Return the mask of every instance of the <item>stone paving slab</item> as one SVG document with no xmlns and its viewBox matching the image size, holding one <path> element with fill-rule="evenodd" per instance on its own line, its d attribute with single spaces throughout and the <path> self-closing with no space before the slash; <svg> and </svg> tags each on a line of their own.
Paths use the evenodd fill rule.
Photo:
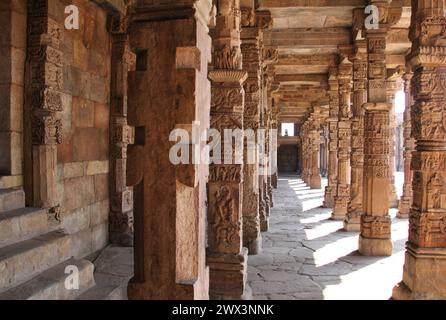
<svg viewBox="0 0 446 320">
<path fill-rule="evenodd" d="M 386 300 L 390 298 L 393 286 L 401 281 L 404 261 L 404 244 L 407 238 L 408 220 L 393 219 L 392 231 L 394 246 L 394 255 L 390 257 L 363 257 L 357 251 L 358 233 L 342 231 L 343 222 L 330 220 L 331 209 L 322 208 L 326 180 L 323 181 L 322 189 L 310 190 L 298 177 L 280 177 L 278 184 L 278 189 L 274 191 L 274 200 L 275 206 L 270 213 L 270 230 L 263 234 L 263 250 L 261 254 L 248 257 L 248 281 L 253 291 L 254 300 L 336 300 L 377 299 Z M 397 210 L 391 210 L 391 216 L 395 217 Z M 401 189 L 401 185 L 397 185 L 397 190 Z M 400 184 L 403 179 L 396 179 Z"/>
</svg>

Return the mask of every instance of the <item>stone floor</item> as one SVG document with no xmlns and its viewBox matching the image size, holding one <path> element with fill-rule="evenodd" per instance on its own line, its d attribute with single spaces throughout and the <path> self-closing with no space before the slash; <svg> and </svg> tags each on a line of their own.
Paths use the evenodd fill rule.
<svg viewBox="0 0 446 320">
<path fill-rule="evenodd" d="M 321 207 L 324 195 L 323 190 L 310 190 L 298 177 L 281 177 L 274 195 L 275 206 L 271 211 L 269 232 L 263 234 L 264 251 L 259 255 L 248 258 L 249 282 L 255 299 L 334 299 L 338 300 L 373 299 L 389 299 L 393 286 L 401 280 L 404 260 L 404 245 L 407 237 L 408 221 L 394 218 L 393 229 L 394 253 L 393 257 L 363 257 L 357 254 L 358 233 L 342 232 L 342 222 L 329 220 L 332 211 Z M 110 245 L 97 256 L 91 259 L 95 265 L 95 280 L 104 287 L 119 286 L 122 292 L 119 296 L 125 299 L 127 283 L 133 272 L 133 248 L 126 248 Z M 400 196 L 403 179 L 402 173 L 397 173 L 396 178 L 397 191 Z M 396 216 L 396 210 L 391 210 L 392 217 Z"/>
<path fill-rule="evenodd" d="M 250 256 L 248 260 L 249 282 L 255 299 L 327 299 L 331 300 L 390 299 L 393 286 L 401 281 L 404 261 L 404 246 L 407 238 L 408 221 L 395 219 L 396 209 L 390 210 L 393 218 L 392 237 L 394 244 L 394 254 L 390 257 L 365 257 L 357 254 L 358 233 L 342 231 L 342 222 L 330 220 L 331 209 L 321 208 L 324 194 L 323 189 L 311 190 L 298 177 L 280 177 L 274 198 L 275 206 L 270 213 L 270 230 L 263 234 L 263 252 L 256 256 Z M 401 195 L 402 174 L 397 174 L 396 181 L 398 191 Z"/>
</svg>

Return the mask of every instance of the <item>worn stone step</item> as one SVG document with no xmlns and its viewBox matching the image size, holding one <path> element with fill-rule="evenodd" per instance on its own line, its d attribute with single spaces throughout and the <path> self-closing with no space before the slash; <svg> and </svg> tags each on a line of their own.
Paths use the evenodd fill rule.
<svg viewBox="0 0 446 320">
<path fill-rule="evenodd" d="M 100 285 L 96 285 L 82 294 L 75 299 L 78 300 L 125 300 L 124 288 L 120 286 L 106 285 L 107 286 Z"/>
<path fill-rule="evenodd" d="M 10 188 L 12 189 L 0 189 L 0 213 L 17 209 L 24 208 L 25 206 L 25 194 L 23 190 L 15 188 Z"/>
<path fill-rule="evenodd" d="M 0 293 L 12 288 L 29 280 L 38 274 L 62 262 L 71 258 L 72 241 L 70 236 L 61 231 L 56 231 L 1 248 L 0 249 Z"/>
<path fill-rule="evenodd" d="M 70 259 L 49 269 L 38 275 L 32 279 L 20 285 L 0 294 L 0 300 L 72 300 L 94 286 L 95 284 L 93 274 L 94 270 L 94 266 L 90 261 L 82 259 Z M 78 271 L 79 281 L 79 289 L 71 290 L 66 288 L 65 283 L 68 277 L 73 275 L 70 269 L 66 270 L 67 266 L 76 266 Z"/>
<path fill-rule="evenodd" d="M 45 233 L 48 232 L 48 218 L 45 209 L 26 208 L 22 208 L 6 212 L 0 214 L 0 248 L 11 244 L 30 239 Z"/>
</svg>

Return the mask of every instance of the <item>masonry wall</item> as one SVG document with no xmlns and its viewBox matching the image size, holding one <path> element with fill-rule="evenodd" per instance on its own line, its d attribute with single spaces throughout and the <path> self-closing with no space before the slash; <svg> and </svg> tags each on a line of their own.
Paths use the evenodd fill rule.
<svg viewBox="0 0 446 320">
<path fill-rule="evenodd" d="M 26 51 L 26 0 L 19 0 L 11 1 L 0 1 L 0 20 L 1 24 L 0 41 L 0 157 L 0 188 L 14 187 L 22 185 L 23 163 L 23 119 L 24 81 L 24 70 Z"/>
<path fill-rule="evenodd" d="M 82 0 L 71 1 L 80 9 L 80 30 L 64 30 L 63 45 L 64 64 L 63 69 L 64 84 L 63 91 L 63 143 L 58 146 L 58 195 L 61 206 L 62 227 L 69 233 L 75 234 L 82 256 L 101 249 L 108 244 L 109 190 L 109 113 L 111 58 L 111 37 L 107 30 L 107 12 L 90 1 Z M 66 16 L 64 12 L 65 5 L 63 1 L 56 1 L 58 6 L 57 11 L 57 20 L 63 25 Z"/>
</svg>

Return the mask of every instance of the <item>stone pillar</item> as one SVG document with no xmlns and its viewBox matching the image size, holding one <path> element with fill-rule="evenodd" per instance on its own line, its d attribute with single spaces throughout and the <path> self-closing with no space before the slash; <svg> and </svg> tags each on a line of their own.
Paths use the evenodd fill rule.
<svg viewBox="0 0 446 320">
<path fill-rule="evenodd" d="M 446 20 L 446 1 L 414 1 L 412 3 L 412 21 L 410 35 L 412 43 L 412 49 L 409 58 L 410 64 L 414 74 L 412 81 L 412 90 L 414 101 L 411 112 L 412 130 L 412 136 L 415 140 L 415 149 L 412 160 L 413 178 L 413 202 L 410 210 L 409 227 L 409 238 L 406 246 L 406 250 L 403 280 L 394 290 L 393 299 L 446 299 L 446 155 L 445 110 L 446 48 L 445 32 Z"/>
<path fill-rule="evenodd" d="M 390 137 L 389 142 L 390 146 L 389 173 L 390 178 L 389 185 L 390 183 L 389 206 L 391 208 L 398 208 L 398 198 L 396 190 L 395 181 L 395 164 L 396 142 L 396 124 L 395 103 L 395 99 L 396 93 L 400 88 L 399 84 L 401 84 L 396 80 L 387 80 L 387 102 L 392 106 L 389 113 L 389 123 Z"/>
<path fill-rule="evenodd" d="M 355 53 L 352 58 L 353 62 L 353 76 L 354 80 L 352 112 L 352 137 L 351 144 L 352 148 L 351 153 L 351 182 L 350 199 L 347 216 L 344 222 L 344 229 L 347 231 L 360 231 L 360 218 L 363 212 L 363 179 L 364 157 L 364 111 L 363 106 L 367 101 L 367 49 L 365 41 L 357 41 L 355 48 Z"/>
<path fill-rule="evenodd" d="M 399 203 L 399 209 L 397 217 L 401 219 L 407 219 L 409 216 L 410 209 L 412 202 L 412 185 L 413 173 L 411 169 L 412 154 L 415 148 L 415 142 L 411 135 L 412 131 L 411 118 L 412 99 L 411 88 L 411 82 L 413 74 L 408 67 L 403 77 L 404 83 L 405 99 L 406 103 L 404 115 L 404 124 L 403 122 L 404 130 L 404 178 L 403 193 Z"/>
<path fill-rule="evenodd" d="M 26 116 L 25 121 L 26 134 L 25 139 L 25 148 L 30 151 L 25 154 L 25 172 L 28 177 L 25 181 L 25 189 L 27 196 L 27 204 L 35 207 L 55 209 L 58 205 L 57 200 L 57 146 L 62 143 L 62 122 L 59 115 L 62 110 L 63 69 L 63 53 L 61 47 L 63 39 L 64 28 L 51 17 L 56 14 L 47 0 L 28 1 L 28 50 L 25 77 L 25 112 Z"/>
<path fill-rule="evenodd" d="M 383 256 L 391 255 L 393 247 L 391 239 L 391 219 L 389 214 L 389 113 L 391 106 L 386 99 L 386 71 L 385 58 L 387 25 L 381 20 L 379 29 L 370 29 L 366 31 L 366 37 L 368 52 L 368 101 L 365 105 L 364 136 L 364 170 L 363 213 L 361 217 L 361 232 L 359 240 L 359 252 L 364 255 Z M 379 5 L 380 13 L 384 19 L 388 6 L 387 2 L 379 1 L 372 4 Z"/>
<path fill-rule="evenodd" d="M 252 7 L 242 7 L 242 16 L 241 49 L 243 57 L 243 66 L 249 76 L 244 84 L 245 96 L 245 104 L 243 121 L 246 139 L 244 143 L 243 189 L 243 243 L 244 247 L 248 248 L 249 254 L 257 254 L 261 251 L 262 243 L 262 239 L 260 231 L 259 194 L 259 155 L 256 143 L 257 137 L 257 131 L 260 121 L 260 107 L 261 65 L 261 52 L 260 43 L 262 34 L 260 29 L 255 24 L 255 14 Z"/>
<path fill-rule="evenodd" d="M 337 149 L 338 137 L 337 133 L 339 117 L 339 99 L 337 73 L 337 67 L 331 67 L 329 73 L 329 117 L 327 121 L 328 123 L 329 134 L 328 157 L 328 185 L 325 190 L 324 203 L 324 207 L 329 208 L 333 207 L 334 203 L 334 196 L 336 195 L 337 177 Z"/>
<path fill-rule="evenodd" d="M 309 166 L 310 164 L 308 160 L 309 146 L 309 137 L 308 122 L 305 122 L 303 126 L 302 127 L 301 137 L 302 141 L 302 152 L 301 150 L 302 156 L 302 179 L 307 186 L 309 183 Z"/>
<path fill-rule="evenodd" d="M 320 161 L 320 142 L 321 140 L 320 124 L 316 114 L 311 121 L 310 129 L 312 130 L 309 133 L 310 147 L 309 145 L 310 151 L 310 157 L 311 164 L 309 180 L 309 184 L 312 189 L 321 189 Z"/>
<path fill-rule="evenodd" d="M 210 165 L 210 177 L 208 187 L 209 200 L 208 217 L 208 244 L 207 259 L 210 269 L 210 299 L 239 299 L 248 298 L 247 269 L 248 249 L 243 247 L 243 216 L 242 212 L 243 196 L 243 161 L 237 158 L 237 146 L 243 147 L 243 135 L 234 134 L 235 142 L 228 150 L 224 150 L 220 160 L 221 164 L 214 163 Z M 212 30 L 213 48 L 213 68 L 208 77 L 212 80 L 211 127 L 224 135 L 226 130 L 243 132 L 244 99 L 245 94 L 243 84 L 247 78 L 248 72 L 242 70 L 242 58 L 240 46 L 240 24 L 241 16 L 239 1 L 219 0 L 216 27 Z"/>
<path fill-rule="evenodd" d="M 130 49 L 128 30 L 128 11 L 127 16 L 122 16 L 118 14 L 112 17 L 111 31 L 112 35 L 112 59 L 111 68 L 112 72 L 111 83 L 111 128 L 110 139 L 111 143 L 110 180 L 110 193 L 111 197 L 110 220 L 110 242 L 114 244 L 125 246 L 133 246 L 133 192 L 131 188 L 127 186 L 126 170 L 127 166 L 127 149 L 128 145 L 134 142 L 134 128 L 128 126 L 127 117 L 128 85 L 128 72 L 135 71 L 136 63 L 136 56 Z"/>
<path fill-rule="evenodd" d="M 338 168 L 336 192 L 334 200 L 334 205 L 332 215 L 332 219 L 337 220 L 345 220 L 347 213 L 348 205 L 350 198 L 350 162 L 351 140 L 351 129 L 350 112 L 352 81 L 352 63 L 348 61 L 347 56 L 341 52 L 341 62 L 339 66 L 338 80 L 339 82 L 339 106 L 338 139 L 338 151 L 337 155 L 338 161 Z"/>
<path fill-rule="evenodd" d="M 196 137 L 204 135 L 209 127 L 210 97 L 210 83 L 208 79 L 208 65 L 211 60 L 211 42 L 208 27 L 211 21 L 212 1 L 190 1 L 178 3 L 166 0 L 162 1 L 139 1 L 132 16 L 130 30 L 130 44 L 136 53 L 136 70 L 129 73 L 128 112 L 128 124 L 135 127 L 135 144 L 128 147 L 127 184 L 133 186 L 134 200 L 134 245 L 135 273 L 128 286 L 128 299 L 158 300 L 209 299 L 209 270 L 206 265 L 206 187 L 208 167 L 204 162 L 190 156 L 203 148 L 206 142 L 198 142 Z M 177 164 L 176 156 L 179 150 L 188 159 Z M 220 204 L 226 202 L 228 194 L 223 189 L 220 194 Z M 229 179 L 235 176 L 240 179 L 241 173 L 232 173 L 224 176 Z M 241 223 L 238 219 L 235 223 L 240 229 Z M 213 171 L 213 179 L 220 173 Z M 237 93 L 241 90 L 239 85 Z"/>
</svg>

